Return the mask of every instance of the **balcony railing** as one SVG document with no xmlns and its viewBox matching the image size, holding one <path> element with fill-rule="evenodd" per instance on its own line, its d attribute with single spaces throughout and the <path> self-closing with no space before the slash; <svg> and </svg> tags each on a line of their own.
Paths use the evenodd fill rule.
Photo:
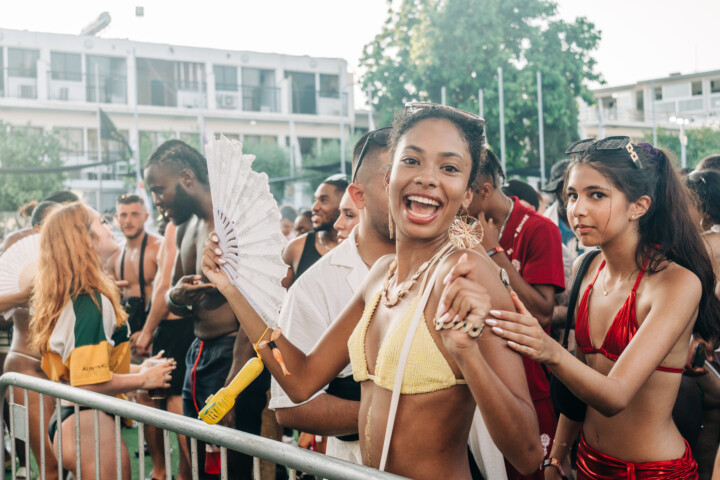
<svg viewBox="0 0 720 480">
<path fill-rule="evenodd" d="M 276 113 L 281 111 L 280 89 L 276 87 L 238 85 L 222 84 L 216 92 L 216 105 L 218 109 L 227 110 L 236 110 L 250 112 L 261 112 Z"/>
<path fill-rule="evenodd" d="M 283 92 L 280 87 L 234 84 L 217 85 L 215 95 L 215 109 L 243 112 L 278 113 L 290 113 L 331 117 L 346 117 L 350 111 L 348 94 L 332 90 L 318 90 L 311 88 L 293 91 L 292 103 L 284 108 Z M 47 100 L 77 102 L 128 105 L 128 78 L 123 75 L 100 75 L 48 70 L 47 75 Z M 209 108 L 206 82 L 161 80 L 144 76 L 137 79 L 138 104 L 161 107 L 200 109 Z M 6 68 L 0 78 L 0 98 L 40 99 L 37 77 L 22 76 Z"/>
</svg>

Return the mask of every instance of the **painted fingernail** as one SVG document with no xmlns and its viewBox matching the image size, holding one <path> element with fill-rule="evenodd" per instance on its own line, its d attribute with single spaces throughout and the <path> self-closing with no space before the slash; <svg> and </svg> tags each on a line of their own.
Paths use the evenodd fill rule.
<svg viewBox="0 0 720 480">
<path fill-rule="evenodd" d="M 220 248 L 215 248 L 214 250 L 217 255 L 221 255 L 222 254 L 222 250 L 218 249 Z"/>
<path fill-rule="evenodd" d="M 218 264 L 222 264 L 221 265 L 226 263 L 226 260 L 222 258 L 220 258 L 217 260 Z"/>
<path fill-rule="evenodd" d="M 508 340 L 508 345 L 514 348 L 520 347 L 520 345 L 518 343 Z"/>
<path fill-rule="evenodd" d="M 441 303 L 438 307 L 437 314 L 438 317 L 444 313 L 445 313 L 446 308 L 444 304 L 445 303 Z"/>
<path fill-rule="evenodd" d="M 217 243 L 218 241 L 219 243 L 219 238 L 215 235 L 213 235 L 212 240 L 212 241 Z"/>
<path fill-rule="evenodd" d="M 499 319 L 502 315 L 500 311 L 498 310 L 490 310 L 490 312 L 489 313 L 495 317 L 499 317 Z"/>
<path fill-rule="evenodd" d="M 438 319 L 438 324 L 442 324 L 446 322 L 449 318 L 450 314 L 451 313 L 447 312 L 444 314 L 439 318 Z"/>
<path fill-rule="evenodd" d="M 493 331 L 498 334 L 500 334 L 504 333 L 504 330 L 499 327 L 495 326 L 496 327 L 492 327 Z"/>
<path fill-rule="evenodd" d="M 451 323 L 456 323 L 458 322 L 460 318 L 459 313 L 457 316 L 456 314 Z"/>
<path fill-rule="evenodd" d="M 496 326 L 497 325 L 497 321 L 492 319 L 486 319 L 485 322 L 488 325 L 492 326 Z"/>
<path fill-rule="evenodd" d="M 445 285 L 447 285 L 449 282 L 451 278 L 451 273 L 447 274 L 445 278 L 444 278 L 442 283 Z"/>
<path fill-rule="evenodd" d="M 463 262 L 467 261 L 468 257 L 467 253 L 463 253 L 463 255 L 459 258 L 459 262 Z"/>
</svg>

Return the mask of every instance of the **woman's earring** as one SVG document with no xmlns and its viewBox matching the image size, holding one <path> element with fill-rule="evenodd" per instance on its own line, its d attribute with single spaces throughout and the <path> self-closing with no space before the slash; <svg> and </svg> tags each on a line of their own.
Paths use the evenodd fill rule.
<svg viewBox="0 0 720 480">
<path fill-rule="evenodd" d="M 473 249 L 482 243 L 484 236 L 484 230 L 482 224 L 473 217 L 466 215 L 457 215 L 451 225 L 449 231 L 450 241 L 455 247 L 465 249 Z"/>
<path fill-rule="evenodd" d="M 389 205 L 388 206 L 388 217 L 389 237 L 390 239 L 394 239 L 395 235 L 395 226 L 393 217 Z"/>
</svg>

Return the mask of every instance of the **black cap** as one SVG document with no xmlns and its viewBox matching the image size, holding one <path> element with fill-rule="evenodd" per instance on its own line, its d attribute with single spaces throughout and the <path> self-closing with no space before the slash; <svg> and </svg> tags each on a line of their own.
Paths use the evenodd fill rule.
<svg viewBox="0 0 720 480">
<path fill-rule="evenodd" d="M 542 191 L 550 193 L 554 192 L 564 179 L 565 171 L 571 160 L 565 159 L 557 162 L 552 166 L 549 179 Z"/>
</svg>

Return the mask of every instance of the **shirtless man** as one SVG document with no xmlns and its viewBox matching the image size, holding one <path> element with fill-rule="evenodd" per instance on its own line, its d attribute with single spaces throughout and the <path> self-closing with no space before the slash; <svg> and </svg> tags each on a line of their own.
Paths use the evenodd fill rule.
<svg viewBox="0 0 720 480">
<path fill-rule="evenodd" d="M 12 343 L 3 364 L 3 372 L 16 372 L 40 378 L 47 379 L 40 366 L 40 353 L 29 347 L 30 338 L 28 305 L 32 285 L 28 285 L 17 294 L 13 294 L 0 296 L 0 311 L 4 312 L 12 308 L 11 316 L 13 327 Z M 47 427 L 54 408 L 54 402 L 51 396 L 44 396 L 44 425 L 42 429 L 45 436 L 45 478 L 53 480 L 58 478 L 56 461 L 47 431 Z M 41 442 L 38 433 L 40 429 L 40 422 L 39 410 L 40 404 L 39 395 L 35 392 L 28 390 L 28 401 L 30 436 L 30 444 L 32 451 L 36 458 L 40 458 L 40 448 Z M 39 234 L 41 222 L 61 204 L 53 202 L 43 201 L 36 206 L 32 213 L 31 227 L 25 231 L 23 235 L 11 236 L 5 248 L 10 248 L 14 243 L 28 235 Z M 24 395 L 22 389 L 16 388 L 14 394 L 14 400 L 16 404 L 24 405 Z M 20 469 L 24 469 L 24 463 L 21 458 Z M 16 451 L 23 454 L 25 449 Z M 22 478 L 19 470 L 17 477 Z"/>
<path fill-rule="evenodd" d="M 182 393 L 184 416 L 196 418 L 207 397 L 228 384 L 242 367 L 255 353 L 250 342 L 223 296 L 201 274 L 202 252 L 206 237 L 214 230 L 212 205 L 206 160 L 198 151 L 179 140 L 169 140 L 158 147 L 147 161 L 145 173 L 146 183 L 152 195 L 155 205 L 177 224 L 176 236 L 177 252 L 170 289 L 164 298 L 171 313 L 186 315 L 191 310 L 196 338 L 191 345 L 185 360 L 187 371 Z M 260 435 L 261 415 L 266 403 L 270 379 L 266 369 L 236 400 L 235 407 L 221 421 L 222 425 Z M 237 478 L 252 478 L 252 457 L 228 450 L 228 470 Z M 199 465 L 204 465 L 205 445 L 198 441 Z M 216 478 L 204 475 L 200 478 Z"/>
<path fill-rule="evenodd" d="M 145 322 L 147 308 L 152 295 L 153 281 L 157 272 L 157 254 L 162 242 L 162 238 L 144 231 L 144 224 L 149 215 L 142 199 L 137 194 L 123 194 L 116 200 L 116 211 L 115 218 L 126 240 L 125 247 L 108 260 L 110 268 L 110 274 L 116 281 L 121 290 L 122 302 L 128 314 L 128 318 L 131 334 L 131 343 L 137 338 Z"/>
<path fill-rule="evenodd" d="M 347 180 L 344 175 L 338 174 L 327 178 L 318 187 L 314 195 L 315 201 L 312 207 L 312 222 L 314 230 L 298 237 L 290 242 L 283 253 L 283 258 L 288 266 L 288 274 L 282 283 L 285 288 L 289 288 L 296 279 L 322 256 L 338 245 L 337 231 L 332 227 L 340 215 L 339 204 L 348 185 Z"/>
</svg>

